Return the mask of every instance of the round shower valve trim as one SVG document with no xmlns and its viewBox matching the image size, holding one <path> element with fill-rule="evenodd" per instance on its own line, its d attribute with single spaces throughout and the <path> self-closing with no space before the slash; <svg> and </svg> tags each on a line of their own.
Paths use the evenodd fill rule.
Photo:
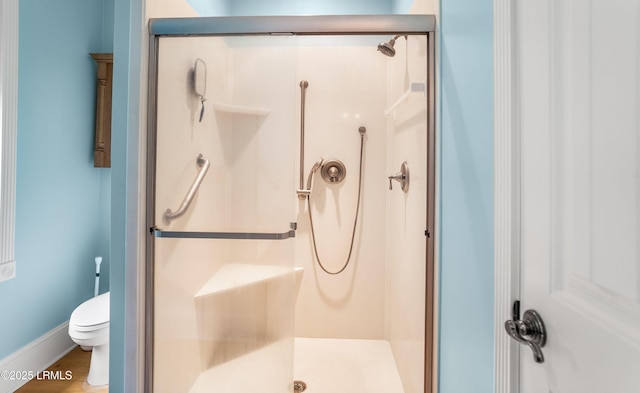
<svg viewBox="0 0 640 393">
<path fill-rule="evenodd" d="M 334 159 L 326 161 L 322 166 L 321 173 L 322 178 L 328 183 L 331 184 L 337 184 L 343 181 L 346 176 L 346 168 L 344 164 L 339 160 Z"/>
</svg>

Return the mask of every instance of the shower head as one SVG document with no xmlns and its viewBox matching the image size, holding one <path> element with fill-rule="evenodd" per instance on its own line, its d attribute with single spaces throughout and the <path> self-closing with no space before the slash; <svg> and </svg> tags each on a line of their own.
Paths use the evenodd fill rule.
<svg viewBox="0 0 640 393">
<path fill-rule="evenodd" d="M 393 38 L 387 42 L 385 42 L 378 44 L 377 50 L 379 51 L 386 56 L 390 57 L 394 56 L 396 52 L 394 48 L 395 43 L 397 38 L 401 37 L 401 35 L 398 35 Z M 405 35 L 405 40 L 407 36 Z"/>
<path fill-rule="evenodd" d="M 390 57 L 394 56 L 396 52 L 394 48 L 395 40 L 396 39 L 392 39 L 388 42 L 384 42 L 379 44 L 377 50 L 379 51 L 386 56 Z"/>
<path fill-rule="evenodd" d="M 366 132 L 366 128 L 364 126 L 360 126 L 358 130 L 361 136 L 365 136 L 364 135 Z"/>
</svg>

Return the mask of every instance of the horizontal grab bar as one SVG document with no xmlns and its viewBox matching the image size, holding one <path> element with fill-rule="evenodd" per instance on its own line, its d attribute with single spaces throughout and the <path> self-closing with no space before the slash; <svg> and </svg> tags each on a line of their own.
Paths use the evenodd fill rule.
<svg viewBox="0 0 640 393">
<path fill-rule="evenodd" d="M 209 160 L 205 158 L 202 154 L 199 154 L 196 162 L 200 169 L 193 183 L 189 189 L 187 193 L 180 206 L 176 212 L 172 212 L 171 209 L 167 209 L 164 214 L 165 220 L 169 222 L 172 220 L 181 216 L 186 212 L 202 181 L 205 175 L 209 168 L 210 164 Z"/>
<path fill-rule="evenodd" d="M 282 233 L 261 233 L 239 232 L 200 232 L 178 231 L 164 231 L 157 228 L 151 228 L 151 231 L 156 238 L 180 238 L 203 239 L 228 239 L 251 240 L 282 240 L 295 237 L 295 232 L 297 227 L 297 223 L 291 223 L 289 231 Z"/>
</svg>

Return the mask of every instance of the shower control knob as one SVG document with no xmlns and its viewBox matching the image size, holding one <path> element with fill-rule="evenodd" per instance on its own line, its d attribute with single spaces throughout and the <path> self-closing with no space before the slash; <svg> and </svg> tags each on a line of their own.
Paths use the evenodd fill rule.
<svg viewBox="0 0 640 393">
<path fill-rule="evenodd" d="M 346 167 L 341 161 L 334 159 L 324 162 L 321 168 L 321 175 L 324 181 L 330 184 L 334 185 L 342 182 L 346 175 Z"/>
</svg>

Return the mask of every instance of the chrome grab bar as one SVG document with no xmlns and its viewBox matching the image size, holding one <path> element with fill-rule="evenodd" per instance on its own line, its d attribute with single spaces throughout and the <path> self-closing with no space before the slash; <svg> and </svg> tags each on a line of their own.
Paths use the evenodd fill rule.
<svg viewBox="0 0 640 393">
<path fill-rule="evenodd" d="M 283 240 L 295 237 L 297 227 L 297 223 L 290 223 L 290 228 L 288 231 L 281 233 L 263 233 L 241 232 L 201 232 L 179 231 L 165 231 L 158 228 L 150 228 L 152 235 L 158 238 L 178 238 L 201 239 L 227 239 L 250 240 Z"/>
<path fill-rule="evenodd" d="M 193 183 L 189 189 L 187 193 L 180 206 L 176 212 L 172 212 L 172 210 L 168 209 L 165 211 L 163 216 L 165 220 L 169 222 L 172 220 L 181 216 L 186 212 L 202 181 L 208 170 L 210 165 L 210 161 L 201 154 L 199 154 L 196 162 L 200 169 Z"/>
</svg>

